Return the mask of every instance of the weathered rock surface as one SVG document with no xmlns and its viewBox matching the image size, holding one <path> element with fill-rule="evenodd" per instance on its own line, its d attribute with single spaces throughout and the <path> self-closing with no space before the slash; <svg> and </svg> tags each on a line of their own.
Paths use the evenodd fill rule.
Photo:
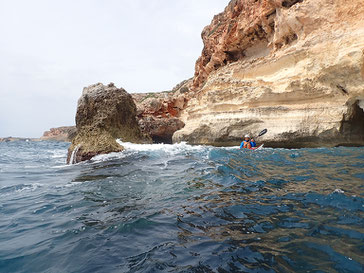
<svg viewBox="0 0 364 273">
<path fill-rule="evenodd" d="M 348 145 L 364 145 L 364 6 L 362 0 L 345 1 L 341 0 L 260 0 L 235 0 L 230 3 L 223 13 L 216 16 L 209 27 L 205 28 L 202 35 L 205 46 L 201 57 L 196 64 L 193 96 L 179 118 L 187 125 L 173 135 L 174 142 L 185 141 L 196 144 L 233 145 L 239 144 L 244 133 L 257 134 L 262 128 L 268 128 L 269 132 L 259 140 L 273 147 L 306 147 Z"/>
<path fill-rule="evenodd" d="M 75 137 L 77 129 L 76 130 L 76 126 L 63 126 L 65 127 L 52 128 L 48 131 L 44 132 L 43 136 L 39 139 L 42 140 L 61 141 L 67 142 L 71 142 L 74 137 Z"/>
<path fill-rule="evenodd" d="M 139 143 L 143 142 L 147 140 L 143 135 L 136 120 L 136 106 L 131 96 L 123 89 L 115 87 L 112 83 L 107 86 L 99 83 L 94 85 L 84 88 L 82 95 L 78 102 L 76 117 L 77 134 L 73 140 L 68 152 L 68 157 L 67 161 L 71 164 L 91 159 L 95 155 L 122 151 L 123 147 L 115 141 L 118 139 L 125 141 Z"/>
<path fill-rule="evenodd" d="M 184 127 L 184 123 L 179 119 L 175 117 L 163 118 L 151 116 L 144 116 L 139 118 L 139 125 L 142 131 L 148 134 L 152 139 L 154 143 L 159 143 L 172 144 L 172 137 L 174 133 Z"/>
<path fill-rule="evenodd" d="M 155 143 L 172 143 L 172 137 L 174 133 L 184 127 L 184 123 L 179 118 L 180 112 L 186 107 L 188 99 L 187 95 L 192 84 L 192 80 L 188 80 L 179 84 L 170 92 L 151 93 L 141 94 L 143 93 L 132 94 L 132 95 L 137 106 L 137 117 L 140 128 L 145 134 L 150 136 Z"/>
</svg>

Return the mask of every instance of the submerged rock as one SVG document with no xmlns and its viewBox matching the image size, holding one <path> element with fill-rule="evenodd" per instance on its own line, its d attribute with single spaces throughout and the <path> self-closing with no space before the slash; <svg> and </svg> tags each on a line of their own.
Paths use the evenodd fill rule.
<svg viewBox="0 0 364 273">
<path fill-rule="evenodd" d="M 112 83 L 107 86 L 99 83 L 94 85 L 84 88 L 82 95 L 78 102 L 76 117 L 76 121 L 77 133 L 68 151 L 68 157 L 67 162 L 72 164 L 91 159 L 95 155 L 122 151 L 123 147 L 116 142 L 116 138 L 125 141 L 139 143 L 147 141 L 147 139 L 142 133 L 136 120 L 136 107 L 131 95 L 127 93 L 124 89 L 115 87 Z"/>
<path fill-rule="evenodd" d="M 364 6 L 362 0 L 345 1 L 339 0 L 306 0 L 302 1 L 264 0 L 260 1 L 248 0 L 230 1 L 224 12 L 214 17 L 212 23 L 204 29 L 202 35 L 205 46 L 201 56 L 197 62 L 192 95 L 186 108 L 181 113 L 180 119 L 187 125 L 173 135 L 173 142 L 186 141 L 192 144 L 235 145 L 241 141 L 243 135 L 247 133 L 254 135 L 266 127 L 270 131 L 259 140 L 272 147 L 307 147 L 349 145 L 364 145 Z"/>
</svg>

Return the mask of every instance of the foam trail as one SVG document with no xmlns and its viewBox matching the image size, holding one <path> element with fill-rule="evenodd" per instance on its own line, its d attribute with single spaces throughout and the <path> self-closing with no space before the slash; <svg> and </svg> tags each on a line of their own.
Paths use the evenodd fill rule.
<svg viewBox="0 0 364 273">
<path fill-rule="evenodd" d="M 200 151 L 212 148 L 212 146 L 193 145 L 189 145 L 184 142 L 173 144 L 136 144 L 128 142 L 122 142 L 121 140 L 117 140 L 118 143 L 124 147 L 126 151 L 148 152 L 153 151 L 162 151 L 167 153 L 171 153 L 173 154 L 186 151 Z"/>
<path fill-rule="evenodd" d="M 171 156 L 182 155 L 191 152 L 195 153 L 196 152 L 202 156 L 207 155 L 209 151 L 216 148 L 216 147 L 205 145 L 190 145 L 185 142 L 178 143 L 174 144 L 138 144 L 127 142 L 117 139 L 116 141 L 126 149 L 122 152 L 119 152 L 107 154 L 98 155 L 92 158 L 92 162 L 100 162 L 124 158 L 132 154 L 145 153 L 157 155 L 157 154 L 162 155 Z M 240 146 L 231 147 L 220 148 L 218 149 L 234 150 L 238 150 Z"/>
</svg>

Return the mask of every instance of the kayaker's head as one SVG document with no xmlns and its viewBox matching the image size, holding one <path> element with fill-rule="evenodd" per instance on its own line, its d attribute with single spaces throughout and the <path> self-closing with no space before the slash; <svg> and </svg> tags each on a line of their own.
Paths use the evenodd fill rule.
<svg viewBox="0 0 364 273">
<path fill-rule="evenodd" d="M 250 140 L 250 136 L 249 135 L 245 135 L 245 140 L 248 141 Z"/>
</svg>

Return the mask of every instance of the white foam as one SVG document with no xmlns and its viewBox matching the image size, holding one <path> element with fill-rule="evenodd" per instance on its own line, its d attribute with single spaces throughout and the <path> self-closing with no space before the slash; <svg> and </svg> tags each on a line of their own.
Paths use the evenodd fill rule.
<svg viewBox="0 0 364 273">
<path fill-rule="evenodd" d="M 161 151 L 174 154 L 187 151 L 199 151 L 206 150 L 206 148 L 211 148 L 211 146 L 193 145 L 188 145 L 188 144 L 184 142 L 173 144 L 136 144 L 128 142 L 122 142 L 121 140 L 117 140 L 118 143 L 124 147 L 126 151 L 135 151 L 139 152 L 154 151 Z"/>
<path fill-rule="evenodd" d="M 189 152 L 201 152 L 205 153 L 215 148 L 213 146 L 201 145 L 190 145 L 185 142 L 178 143 L 174 144 L 137 144 L 128 142 L 124 142 L 119 139 L 115 140 L 126 149 L 121 152 L 105 154 L 98 155 L 94 156 L 91 160 L 92 163 L 98 163 L 112 160 L 117 159 L 121 159 L 129 156 L 135 154 L 142 152 L 152 152 L 158 154 L 162 153 L 169 156 L 172 156 L 180 154 L 185 154 Z M 240 146 L 235 146 L 231 147 L 220 147 L 221 149 L 232 150 L 238 150 Z M 55 166 L 54 168 L 64 168 L 70 165 Z"/>
<path fill-rule="evenodd" d="M 67 164 L 63 164 L 63 165 L 52 166 L 51 169 L 56 169 L 69 168 L 73 166 Z M 76 165 L 75 163 L 74 165 Z"/>
<path fill-rule="evenodd" d="M 25 186 L 20 189 L 15 190 L 15 192 L 19 193 L 25 191 L 34 191 L 39 188 L 43 186 L 43 184 L 36 183 L 25 185 L 23 185 Z"/>
<path fill-rule="evenodd" d="M 227 150 L 240 150 L 240 146 L 232 146 L 230 147 L 221 147 L 224 148 Z"/>
<path fill-rule="evenodd" d="M 76 146 L 73 151 L 71 155 L 70 162 L 68 163 L 72 164 L 76 163 L 75 160 L 76 162 L 76 157 L 79 150 L 81 146 L 80 144 Z"/>
<path fill-rule="evenodd" d="M 343 190 L 339 189 L 335 189 L 333 192 L 333 193 L 337 193 L 344 194 L 345 192 Z"/>
<path fill-rule="evenodd" d="M 137 144 L 128 142 L 124 142 L 118 139 L 117 142 L 125 148 L 125 150 L 121 152 L 116 153 L 104 154 L 95 156 L 90 160 L 94 163 L 98 163 L 100 162 L 109 161 L 115 159 L 121 159 L 131 155 L 143 152 L 163 153 L 167 155 L 171 156 L 179 154 L 184 154 L 187 152 L 197 152 L 208 151 L 213 146 L 203 146 L 199 145 L 193 146 L 194 145 L 189 145 L 184 142 L 176 144 Z"/>
<path fill-rule="evenodd" d="M 24 169 L 35 169 L 40 167 L 36 165 L 35 165 L 26 165 L 25 164 Z"/>
<path fill-rule="evenodd" d="M 52 153 L 51 158 L 66 158 L 67 156 L 67 151 L 65 150 L 55 150 L 50 152 Z"/>
<path fill-rule="evenodd" d="M 127 154 L 123 152 L 118 152 L 120 153 L 115 153 L 103 154 L 94 156 L 91 160 L 92 161 L 96 163 L 107 161 L 115 159 L 121 159 L 126 157 L 127 155 Z"/>
<path fill-rule="evenodd" d="M 71 182 L 69 183 L 68 183 L 64 185 L 58 185 L 54 187 L 56 188 L 68 188 L 83 184 L 84 183 L 86 182 Z"/>
</svg>

